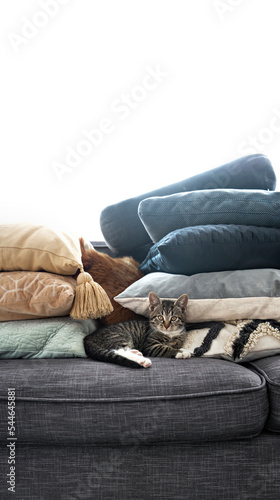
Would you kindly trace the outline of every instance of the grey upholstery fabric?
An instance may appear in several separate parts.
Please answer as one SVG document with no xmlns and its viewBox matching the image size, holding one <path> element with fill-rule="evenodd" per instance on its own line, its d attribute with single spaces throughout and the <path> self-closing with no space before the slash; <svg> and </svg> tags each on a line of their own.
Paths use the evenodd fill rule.
<svg viewBox="0 0 280 500">
<path fill-rule="evenodd" d="M 17 371 L 13 360 L 3 360 L 0 365 L 1 388 L 15 387 L 16 401 L 17 437 L 21 443 L 61 444 L 130 445 L 136 441 L 141 444 L 164 442 L 193 442 L 235 439 L 254 436 L 261 432 L 268 414 L 267 392 L 264 378 L 243 366 L 216 359 L 197 359 L 183 360 L 153 358 L 152 368 L 137 370 L 90 360 L 70 359 L 17 360 Z M 5 442 L 7 435 L 7 393 L 2 389 L 0 402 L 1 440 Z"/>
<path fill-rule="evenodd" d="M 280 432 L 280 355 L 276 355 L 271 358 L 264 358 L 256 361 L 250 364 L 255 368 L 255 370 L 259 373 L 265 378 L 267 385 L 268 389 L 269 403 L 269 415 L 266 424 L 266 429 L 276 432 Z"/>
<path fill-rule="evenodd" d="M 16 494 L 8 493 L 5 474 L 7 470 L 7 457 L 3 453 L 0 459 L 0 483 L 1 499 L 28 500 L 213 500 L 279 500 L 280 482 L 280 435 L 265 433 L 253 439 L 226 442 L 203 443 L 203 435 L 200 443 L 193 444 L 179 443 L 174 444 L 167 443 L 150 446 L 139 446 L 137 440 L 130 446 L 97 447 L 93 446 L 46 446 L 18 445 L 16 451 L 17 455 L 16 476 Z"/>
</svg>

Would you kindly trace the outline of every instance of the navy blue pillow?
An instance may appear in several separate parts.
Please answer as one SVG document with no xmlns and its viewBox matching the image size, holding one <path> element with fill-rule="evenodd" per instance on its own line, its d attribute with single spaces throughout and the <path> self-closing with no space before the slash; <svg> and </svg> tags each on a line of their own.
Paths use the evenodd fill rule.
<svg viewBox="0 0 280 500">
<path fill-rule="evenodd" d="M 280 192 L 248 189 L 216 189 L 212 190 L 200 190 L 189 192 L 183 192 L 161 197 L 153 197 L 143 200 L 139 205 L 138 213 L 141 220 L 153 242 L 157 242 L 172 231 L 189 226 L 214 225 L 219 224 L 248 225 L 280 228 Z"/>
<path fill-rule="evenodd" d="M 144 226 L 138 216 L 138 204 L 147 197 L 164 196 L 187 191 L 216 189 L 220 188 L 243 189 L 253 189 L 274 190 L 276 183 L 276 176 L 270 161 L 264 154 L 254 154 L 240 158 L 218 167 L 188 178 L 181 181 L 129 199 L 121 201 L 103 209 L 100 216 L 100 226 L 105 240 L 109 248 L 114 252 L 124 255 L 130 255 L 140 261 L 146 256 L 148 251 L 152 244 L 151 239 Z M 138 172 L 135 178 L 132 171 L 131 182 L 137 185 L 137 175 L 142 175 Z M 190 162 L 186 171 L 191 172 L 191 166 Z M 237 223 L 223 221 L 220 223 Z M 165 236 L 169 231 L 165 231 Z M 177 228 L 173 227 L 170 231 Z"/>
<path fill-rule="evenodd" d="M 140 270 L 145 274 L 152 272 L 161 272 L 190 275 L 199 273 L 223 271 L 266 268 L 280 268 L 280 229 L 242 225 L 204 225 L 184 228 L 173 231 L 152 246 L 147 256 L 140 266 Z"/>
</svg>

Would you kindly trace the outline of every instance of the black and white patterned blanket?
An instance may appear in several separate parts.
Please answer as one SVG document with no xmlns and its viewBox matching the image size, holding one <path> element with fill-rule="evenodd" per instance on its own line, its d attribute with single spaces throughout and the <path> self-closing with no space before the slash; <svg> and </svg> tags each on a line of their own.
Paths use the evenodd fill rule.
<svg viewBox="0 0 280 500">
<path fill-rule="evenodd" d="M 280 353 L 280 321 L 255 319 L 253 320 L 239 320 L 228 322 L 209 322 L 190 324 L 186 325 L 188 335 L 184 347 L 190 350 L 195 358 L 203 356 L 212 357 L 218 357 L 238 362 L 251 360 Z"/>
</svg>

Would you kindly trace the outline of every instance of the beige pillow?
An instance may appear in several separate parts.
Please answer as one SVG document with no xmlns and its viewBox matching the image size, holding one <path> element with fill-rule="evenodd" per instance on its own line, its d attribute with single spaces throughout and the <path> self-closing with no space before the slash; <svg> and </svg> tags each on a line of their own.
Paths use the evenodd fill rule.
<svg viewBox="0 0 280 500">
<path fill-rule="evenodd" d="M 84 272 L 79 239 L 73 235 L 49 227 L 24 223 L 10 224 L 0 225 L 0 271 L 43 271 L 60 275 L 75 275 L 78 270 L 80 273 L 77 277 L 77 282 L 75 298 L 73 306 L 70 312 L 71 317 L 75 319 L 99 318 L 111 313 L 113 309 L 110 299 L 104 289 L 95 281 L 89 273 Z"/>
<path fill-rule="evenodd" d="M 39 271 L 43 270 L 47 272 L 65 275 L 74 275 L 78 269 L 82 269 L 81 253 L 79 239 L 67 233 L 45 226 L 22 223 L 17 224 L 10 224 L 0 225 L 0 271 L 14 271 L 18 270 Z"/>
<path fill-rule="evenodd" d="M 0 321 L 5 321 L 62 316 L 69 315 L 75 297 L 76 281 L 74 278 L 60 276 L 45 272 L 33 272 L 15 271 L 0 273 Z"/>
</svg>

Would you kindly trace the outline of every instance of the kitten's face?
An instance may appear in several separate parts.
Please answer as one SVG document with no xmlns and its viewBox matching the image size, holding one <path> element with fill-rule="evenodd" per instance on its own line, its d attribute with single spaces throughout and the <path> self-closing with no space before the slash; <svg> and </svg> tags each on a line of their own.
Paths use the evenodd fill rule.
<svg viewBox="0 0 280 500">
<path fill-rule="evenodd" d="M 176 301 L 170 300 L 161 300 L 154 292 L 150 292 L 149 296 L 150 320 L 151 325 L 156 329 L 163 333 L 168 335 L 172 337 L 179 334 L 183 332 L 185 328 L 184 323 L 185 323 L 185 319 L 184 315 L 188 300 L 188 294 L 181 295 Z"/>
</svg>

